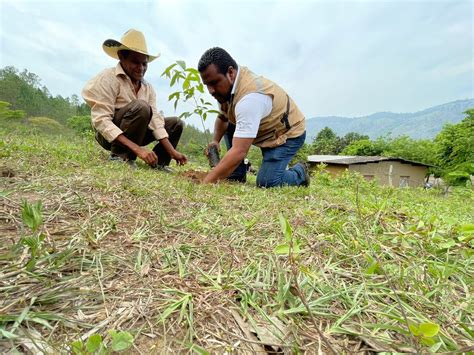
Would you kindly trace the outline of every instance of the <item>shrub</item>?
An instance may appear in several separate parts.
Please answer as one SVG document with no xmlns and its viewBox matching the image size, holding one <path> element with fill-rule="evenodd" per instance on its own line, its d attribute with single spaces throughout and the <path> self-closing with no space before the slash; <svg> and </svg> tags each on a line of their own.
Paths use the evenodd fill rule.
<svg viewBox="0 0 474 355">
<path fill-rule="evenodd" d="M 26 114 L 25 111 L 21 110 L 11 110 L 10 108 L 11 104 L 7 102 L 3 101 L 0 101 L 0 119 L 13 120 L 19 120 L 25 118 Z"/>
<path fill-rule="evenodd" d="M 55 120 L 47 117 L 32 117 L 28 119 L 28 123 L 34 128 L 47 133 L 56 133 L 61 131 L 64 130 L 64 126 Z"/>
<path fill-rule="evenodd" d="M 355 141 L 349 145 L 342 151 L 342 155 L 347 155 L 368 156 L 374 156 L 381 155 L 384 149 L 383 145 L 381 141 L 372 141 L 368 139 L 361 140 Z"/>
<path fill-rule="evenodd" d="M 453 186 L 466 186 L 470 179 L 471 175 L 474 175 L 474 163 L 464 163 L 459 165 L 452 171 L 446 173 L 443 177 L 447 184 Z"/>
<path fill-rule="evenodd" d="M 86 115 L 82 116 L 74 116 L 70 117 L 67 121 L 67 126 L 71 128 L 77 132 L 80 133 L 92 132 L 93 130 L 92 126 L 91 125 L 91 119 L 90 115 Z"/>
</svg>

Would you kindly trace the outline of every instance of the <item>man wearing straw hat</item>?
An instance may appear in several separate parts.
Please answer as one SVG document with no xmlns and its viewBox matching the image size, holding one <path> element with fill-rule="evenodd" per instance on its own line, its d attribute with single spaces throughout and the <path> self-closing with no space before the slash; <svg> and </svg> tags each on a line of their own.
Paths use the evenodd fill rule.
<svg viewBox="0 0 474 355">
<path fill-rule="evenodd" d="M 168 166 L 172 158 L 180 165 L 185 164 L 187 160 L 186 156 L 176 150 L 184 125 L 177 117 L 165 118 L 159 113 L 156 107 L 156 94 L 151 84 L 143 80 L 148 64 L 160 55 L 149 55 L 144 36 L 140 31 L 131 29 L 123 35 L 120 41 L 109 39 L 103 43 L 103 50 L 111 57 L 119 60 L 116 67 L 106 69 L 88 82 L 82 92 L 82 96 L 91 108 L 92 124 L 96 132 L 96 140 L 105 149 L 111 151 L 110 160 L 123 161 L 134 167 L 137 156 L 151 166 L 167 172 L 172 171 Z M 144 146 L 154 141 L 159 141 L 151 151 Z"/>
</svg>

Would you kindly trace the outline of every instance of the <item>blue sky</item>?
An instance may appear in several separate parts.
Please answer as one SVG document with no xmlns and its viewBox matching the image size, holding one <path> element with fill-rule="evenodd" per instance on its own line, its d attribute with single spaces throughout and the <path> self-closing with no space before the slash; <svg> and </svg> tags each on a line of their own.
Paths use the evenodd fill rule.
<svg viewBox="0 0 474 355">
<path fill-rule="evenodd" d="M 211 0 L 189 1 L 66 1 L 0 0 L 0 66 L 13 65 L 21 70 L 25 68 L 38 75 L 53 95 L 79 94 L 86 81 L 100 71 L 116 63 L 101 50 L 102 42 L 110 37 L 119 40 L 126 29 L 135 28 L 144 32 L 150 52 L 161 52 L 161 57 L 149 65 L 146 79 L 154 85 L 158 95 L 158 107 L 168 115 L 174 114 L 167 97 L 173 91 L 160 75 L 166 67 L 178 59 L 195 67 L 204 50 L 214 46 L 222 46 L 240 63 L 278 83 L 290 93 L 307 117 L 334 115 L 355 117 L 380 111 L 411 112 L 455 100 L 474 97 L 474 48 L 473 20 L 474 2 L 450 0 L 438 1 L 382 1 L 323 1 L 283 0 L 277 1 Z"/>
</svg>

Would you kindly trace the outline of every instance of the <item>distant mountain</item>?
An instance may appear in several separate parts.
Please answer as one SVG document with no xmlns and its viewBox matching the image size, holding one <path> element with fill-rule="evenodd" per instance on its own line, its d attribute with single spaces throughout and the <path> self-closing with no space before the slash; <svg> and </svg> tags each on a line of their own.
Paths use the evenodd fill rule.
<svg viewBox="0 0 474 355">
<path fill-rule="evenodd" d="M 407 135 L 414 139 L 429 138 L 434 138 L 446 123 L 458 123 L 466 116 L 463 112 L 470 108 L 474 108 L 474 99 L 468 99 L 464 100 L 459 100 L 433 107 L 414 113 L 403 113 L 379 112 L 368 116 L 352 118 L 348 117 L 339 117 L 335 116 L 311 118 L 307 120 L 307 141 L 310 143 L 320 130 L 326 126 L 332 129 L 337 135 L 342 136 L 350 132 L 355 132 L 368 135 L 373 139 L 390 133 L 392 137 L 403 135 Z"/>
</svg>

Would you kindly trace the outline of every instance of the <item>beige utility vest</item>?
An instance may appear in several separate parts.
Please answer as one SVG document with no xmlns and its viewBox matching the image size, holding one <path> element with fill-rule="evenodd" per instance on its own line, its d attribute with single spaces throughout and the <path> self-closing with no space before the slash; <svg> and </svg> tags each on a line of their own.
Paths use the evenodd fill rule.
<svg viewBox="0 0 474 355">
<path fill-rule="evenodd" d="M 231 123 L 236 124 L 235 106 L 239 102 L 241 98 L 250 93 L 261 93 L 272 97 L 272 110 L 269 115 L 265 117 L 261 120 L 257 135 L 252 144 L 263 148 L 274 147 L 284 144 L 288 138 L 294 138 L 299 136 L 305 132 L 305 117 L 294 102 L 280 86 L 262 76 L 258 76 L 245 67 L 240 67 L 239 76 L 236 89 L 228 105 L 223 104 L 222 109 L 226 106 L 228 109 L 224 112 Z"/>
</svg>

